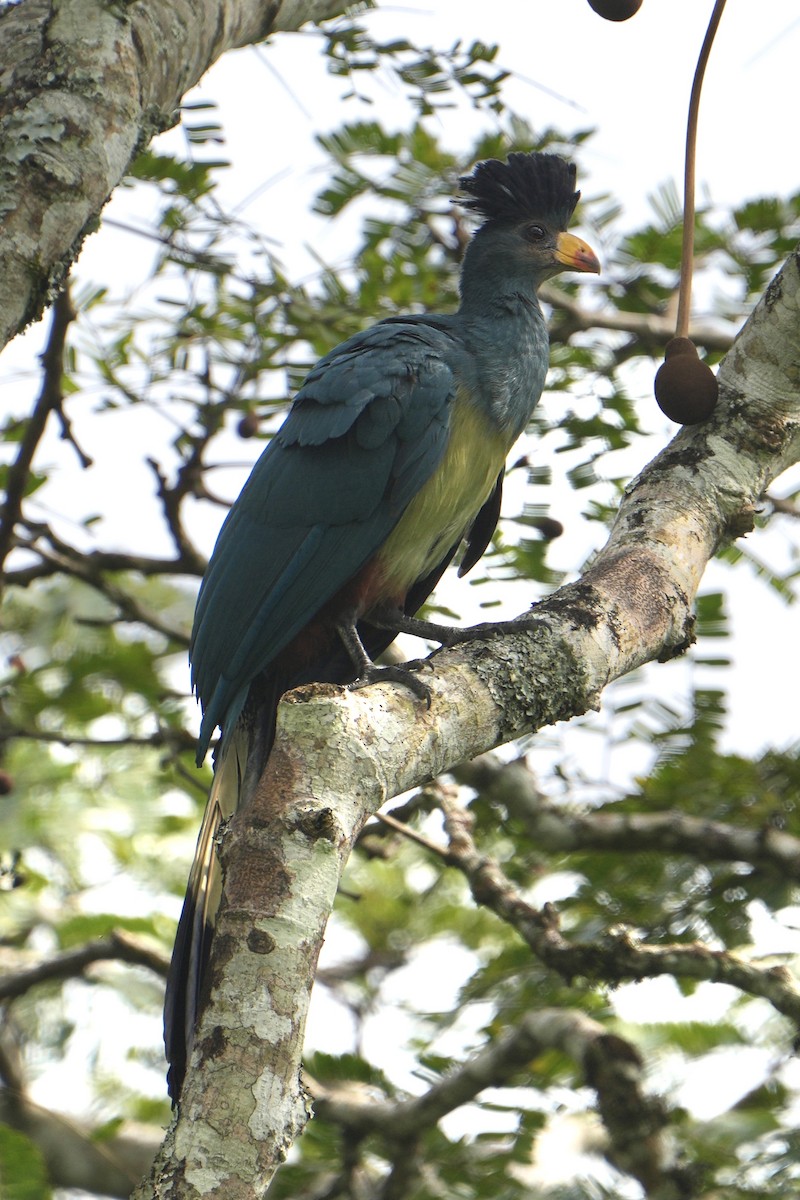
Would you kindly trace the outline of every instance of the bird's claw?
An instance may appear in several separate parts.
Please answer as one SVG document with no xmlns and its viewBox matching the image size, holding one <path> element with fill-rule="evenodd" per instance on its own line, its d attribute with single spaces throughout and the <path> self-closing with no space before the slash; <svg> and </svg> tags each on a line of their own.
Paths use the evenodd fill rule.
<svg viewBox="0 0 800 1200">
<path fill-rule="evenodd" d="M 413 672 L 406 667 L 394 664 L 380 666 L 372 664 L 364 668 L 358 678 L 347 685 L 349 690 L 359 690 L 375 683 L 385 681 L 398 683 L 406 687 L 418 698 L 424 701 L 428 709 L 431 705 L 432 693 L 429 687 Z"/>
</svg>

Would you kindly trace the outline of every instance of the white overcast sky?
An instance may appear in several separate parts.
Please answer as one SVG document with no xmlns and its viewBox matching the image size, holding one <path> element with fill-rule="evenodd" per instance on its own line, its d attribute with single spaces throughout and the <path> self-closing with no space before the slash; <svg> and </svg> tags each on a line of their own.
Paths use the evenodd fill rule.
<svg viewBox="0 0 800 1200">
<path fill-rule="evenodd" d="M 512 109 L 525 115 L 535 127 L 595 128 L 598 134 L 580 156 L 587 190 L 610 191 L 623 201 L 633 223 L 648 215 L 646 198 L 661 182 L 682 176 L 685 114 L 697 55 L 713 5 L 709 0 L 645 0 L 638 15 L 623 24 L 603 21 L 581 0 L 430 0 L 400 5 L 385 4 L 364 19 L 377 38 L 406 36 L 420 44 L 446 45 L 478 39 L 499 45 L 498 63 L 514 74 L 504 93 Z M 729 205 L 748 195 L 798 191 L 796 118 L 800 21 L 798 0 L 728 0 L 706 76 L 698 143 L 698 181 L 719 205 Z M 341 85 L 320 72 L 313 35 L 279 36 L 265 55 L 249 51 L 225 57 L 203 80 L 197 92 L 219 100 L 240 187 L 257 187 L 269 178 L 278 178 L 256 206 L 270 213 L 289 196 L 286 212 L 297 214 L 297 194 L 310 195 L 317 181 L 311 164 L 319 159 L 309 144 L 315 132 L 333 127 L 341 120 L 371 115 L 369 108 L 340 103 Z M 465 110 L 443 112 L 437 120 L 443 137 L 455 145 L 468 144 L 489 119 Z M 386 79 L 373 92 L 376 112 L 385 123 L 404 122 L 408 110 L 396 88 Z M 279 223 L 275 236 L 286 242 L 286 225 Z"/>
</svg>

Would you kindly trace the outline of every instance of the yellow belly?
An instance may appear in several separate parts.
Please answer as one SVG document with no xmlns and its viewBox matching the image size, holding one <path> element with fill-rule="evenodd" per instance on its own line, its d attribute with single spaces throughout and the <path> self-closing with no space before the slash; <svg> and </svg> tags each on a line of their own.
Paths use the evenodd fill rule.
<svg viewBox="0 0 800 1200">
<path fill-rule="evenodd" d="M 509 449 L 506 441 L 472 405 L 459 400 L 454 404 L 449 441 L 442 460 L 432 476 L 411 502 L 379 553 L 381 573 L 389 592 L 404 593 L 415 581 L 424 577 L 465 534 L 492 491 Z"/>
</svg>

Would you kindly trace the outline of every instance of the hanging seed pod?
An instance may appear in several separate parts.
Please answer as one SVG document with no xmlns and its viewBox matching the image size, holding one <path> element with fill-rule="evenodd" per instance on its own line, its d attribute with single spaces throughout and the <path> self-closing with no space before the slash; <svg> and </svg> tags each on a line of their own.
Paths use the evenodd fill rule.
<svg viewBox="0 0 800 1200">
<path fill-rule="evenodd" d="M 608 21 L 621 22 L 627 20 L 637 12 L 641 6 L 642 0 L 589 0 L 590 7 L 599 15 Z"/>
<path fill-rule="evenodd" d="M 708 365 L 699 359 L 696 347 L 690 339 L 685 337 L 675 337 L 669 341 L 665 349 L 665 361 L 656 373 L 654 385 L 655 394 L 658 405 L 669 419 L 683 425 L 697 424 L 709 418 L 718 399 L 718 385 L 716 377 Z"/>
</svg>

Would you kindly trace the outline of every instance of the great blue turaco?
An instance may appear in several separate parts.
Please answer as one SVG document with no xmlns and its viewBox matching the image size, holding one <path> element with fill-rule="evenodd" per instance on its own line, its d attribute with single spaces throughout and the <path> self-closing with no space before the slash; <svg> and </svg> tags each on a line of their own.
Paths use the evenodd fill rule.
<svg viewBox="0 0 800 1200">
<path fill-rule="evenodd" d="M 173 953 L 165 1009 L 165 1035 L 171 1095 L 178 1100 L 190 1052 L 221 887 L 216 841 L 221 828 L 259 781 L 273 741 L 277 704 L 283 692 L 312 680 L 361 686 L 383 676 L 425 695 L 427 690 L 408 668 L 372 663 L 400 631 L 426 633 L 429 627 L 414 616 L 464 542 L 459 574 L 465 574 L 483 554 L 498 522 L 505 458 L 525 428 L 542 392 L 550 354 L 547 327 L 536 293 L 541 283 L 562 270 L 599 272 L 599 261 L 586 243 L 565 231 L 580 195 L 575 189 L 575 167 L 557 155 L 512 153 L 506 162 L 486 160 L 460 181 L 465 206 L 483 219 L 462 259 L 459 310 L 449 315 L 415 315 L 385 319 L 334 348 L 309 372 L 283 425 L 270 441 L 223 524 L 199 593 L 191 642 L 192 683 L 204 710 L 196 759 L 202 763 L 217 726 L 221 731 L 212 783 Z"/>
</svg>

